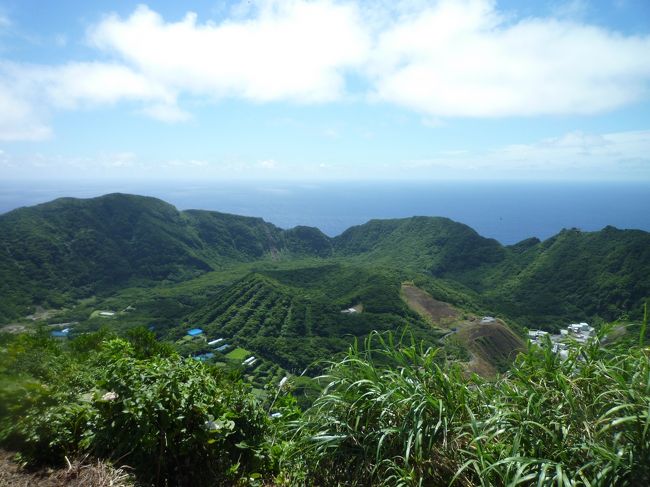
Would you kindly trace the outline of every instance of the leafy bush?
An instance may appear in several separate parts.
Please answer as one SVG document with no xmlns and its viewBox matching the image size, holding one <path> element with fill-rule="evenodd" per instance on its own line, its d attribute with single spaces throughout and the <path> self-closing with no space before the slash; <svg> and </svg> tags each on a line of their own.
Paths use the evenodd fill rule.
<svg viewBox="0 0 650 487">
<path fill-rule="evenodd" d="M 108 361 L 100 387 L 107 392 L 95 402 L 100 418 L 96 435 L 96 450 L 100 455 L 126 459 L 145 478 L 160 484 L 164 481 L 174 485 L 214 485 L 215 479 L 225 479 L 236 474 L 239 467 L 248 472 L 262 467 L 259 451 L 267 426 L 267 417 L 241 383 L 222 380 L 212 371 L 196 361 L 172 357 L 139 360 L 128 356 L 120 347 L 128 348 L 127 344 L 114 341 L 108 344 L 115 359 Z"/>
<path fill-rule="evenodd" d="M 237 375 L 224 376 L 219 369 L 154 348 L 147 333 L 139 331 L 129 340 L 98 335 L 63 344 L 40 336 L 3 337 L 0 358 L 0 444 L 18 450 L 25 461 L 44 464 L 88 454 L 133 467 L 140 483 L 162 485 L 220 485 L 272 483 L 276 485 L 405 485 L 446 485 L 631 486 L 650 485 L 650 350 L 644 341 L 628 336 L 606 347 L 599 340 L 571 347 L 564 360 L 546 347 L 533 347 L 519 356 L 510 371 L 492 382 L 468 375 L 442 351 L 386 334 L 372 333 L 361 348 L 357 344 L 340 360 L 331 362 L 324 375 L 309 385 L 316 399 L 302 414 L 291 391 L 306 387 L 305 380 L 274 381 L 267 387 L 268 407 L 263 407 Z"/>
<path fill-rule="evenodd" d="M 232 482 L 243 476 L 259 476 L 270 462 L 264 446 L 270 424 L 268 416 L 251 393 L 249 386 L 231 377 L 221 377 L 218 371 L 191 359 L 183 359 L 163 347 L 155 348 L 146 332 L 131 333 L 132 343 L 124 339 L 105 337 L 97 343 L 94 335 L 86 335 L 83 344 L 96 343 L 96 349 L 81 351 L 78 342 L 62 345 L 52 340 L 23 336 L 10 342 L 3 357 L 0 378 L 0 442 L 5 446 L 19 451 L 24 461 L 34 464 L 63 464 L 64 458 L 88 454 L 126 464 L 134 468 L 140 482 L 162 485 L 212 485 Z M 47 372 L 45 365 L 58 364 L 56 371 Z"/>
</svg>

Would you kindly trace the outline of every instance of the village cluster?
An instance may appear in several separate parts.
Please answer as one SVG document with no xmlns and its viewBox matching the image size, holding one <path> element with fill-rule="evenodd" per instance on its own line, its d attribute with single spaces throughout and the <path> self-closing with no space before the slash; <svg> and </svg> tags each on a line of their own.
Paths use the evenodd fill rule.
<svg viewBox="0 0 650 487">
<path fill-rule="evenodd" d="M 528 336 L 532 343 L 539 345 L 543 344 L 548 336 L 552 344 L 552 352 L 558 354 L 563 359 L 568 358 L 568 342 L 572 340 L 579 343 L 584 343 L 595 335 L 595 329 L 587 323 L 581 322 L 582 323 L 571 324 L 566 328 L 560 330 L 560 334 L 554 334 L 541 330 L 529 330 Z"/>
<path fill-rule="evenodd" d="M 209 341 L 205 338 L 203 329 L 198 328 L 194 328 L 187 331 L 187 337 L 192 338 L 199 337 L 207 341 L 208 346 L 212 347 L 216 352 L 224 353 L 233 347 L 229 344 L 224 342 L 224 338 L 217 338 Z M 204 361 L 211 359 L 215 356 L 214 352 L 207 352 L 197 355 L 192 356 L 195 360 Z M 257 362 L 257 358 L 254 356 L 250 356 L 242 361 L 241 365 L 248 367 L 252 366 Z M 238 350 L 245 351 L 242 349 L 236 349 Z M 235 356 L 231 357 L 235 359 Z"/>
</svg>

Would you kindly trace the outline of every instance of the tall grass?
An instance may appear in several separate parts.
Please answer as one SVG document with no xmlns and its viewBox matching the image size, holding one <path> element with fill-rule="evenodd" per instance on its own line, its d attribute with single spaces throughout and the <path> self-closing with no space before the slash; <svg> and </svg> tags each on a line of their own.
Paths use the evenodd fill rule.
<svg viewBox="0 0 650 487">
<path fill-rule="evenodd" d="M 647 351 L 639 347 L 620 349 L 604 349 L 597 340 L 582 346 L 574 345 L 567 360 L 562 360 L 547 348 L 532 347 L 520 356 L 510 372 L 493 382 L 466 377 L 458 366 L 446 363 L 441 351 L 421 348 L 388 335 L 372 334 L 361 348 L 354 346 L 342 361 L 332 364 L 323 378 L 329 385 L 302 418 L 293 424 L 292 461 L 307 472 L 295 482 L 317 485 L 504 485 L 573 486 L 650 485 L 650 368 Z"/>
</svg>

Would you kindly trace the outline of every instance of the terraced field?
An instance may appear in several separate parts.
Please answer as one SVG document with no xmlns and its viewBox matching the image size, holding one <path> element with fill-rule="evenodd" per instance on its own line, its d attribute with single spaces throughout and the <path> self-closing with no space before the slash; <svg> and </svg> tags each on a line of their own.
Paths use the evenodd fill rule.
<svg viewBox="0 0 650 487">
<path fill-rule="evenodd" d="M 524 341 L 502 322 L 482 324 L 476 320 L 459 330 L 458 335 L 459 340 L 465 345 L 472 354 L 472 359 L 468 366 L 468 370 L 488 377 L 507 370 L 517 354 L 525 349 Z"/>
<path fill-rule="evenodd" d="M 363 337 L 373 330 L 397 330 L 408 328 L 416 337 L 430 344 L 435 344 L 440 334 L 401 301 L 399 294 L 399 280 L 389 275 L 374 275 L 365 270 L 328 265 L 312 268 L 252 273 L 229 286 L 213 297 L 209 303 L 190 316 L 191 326 L 199 326 L 210 338 L 222 338 L 232 346 L 240 346 L 295 373 L 300 373 L 309 365 L 323 358 L 329 358 L 347 349 L 355 337 Z M 341 313 L 354 305 L 363 312 Z"/>
</svg>

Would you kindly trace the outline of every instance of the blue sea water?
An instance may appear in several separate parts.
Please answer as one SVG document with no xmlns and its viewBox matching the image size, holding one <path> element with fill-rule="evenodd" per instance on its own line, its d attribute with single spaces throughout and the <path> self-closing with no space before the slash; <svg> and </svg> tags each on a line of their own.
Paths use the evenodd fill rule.
<svg viewBox="0 0 650 487">
<path fill-rule="evenodd" d="M 205 209 L 263 218 L 283 228 L 299 225 L 316 226 L 330 236 L 338 235 L 347 228 L 375 218 L 396 218 L 417 215 L 444 216 L 469 225 L 484 236 L 494 238 L 505 244 L 511 244 L 532 236 L 545 239 L 565 228 L 578 228 L 585 231 L 598 230 L 608 225 L 650 231 L 650 183 L 563 183 L 507 182 L 337 183 L 288 183 L 268 182 L 226 183 L 83 183 L 5 183 L 0 183 L 0 213 L 19 207 L 45 202 L 61 196 L 91 197 L 112 192 L 122 192 L 155 196 L 171 203 L 180 209 Z"/>
</svg>

